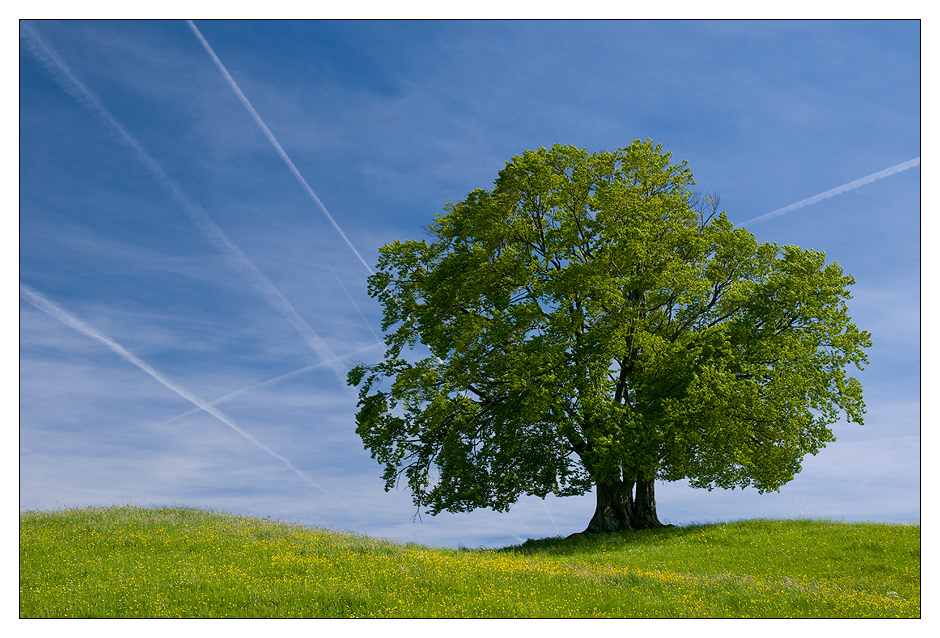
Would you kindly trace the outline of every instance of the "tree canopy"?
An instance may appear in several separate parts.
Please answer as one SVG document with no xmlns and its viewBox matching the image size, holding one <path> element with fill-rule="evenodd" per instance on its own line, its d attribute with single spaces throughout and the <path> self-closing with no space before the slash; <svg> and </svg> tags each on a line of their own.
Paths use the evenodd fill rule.
<svg viewBox="0 0 940 638">
<path fill-rule="evenodd" d="M 803 459 L 835 439 L 829 426 L 843 413 L 848 421 L 863 423 L 862 385 L 846 369 L 864 367 L 871 336 L 853 324 L 846 305 L 854 279 L 819 251 L 759 242 L 744 228 L 735 228 L 713 198 L 698 198 L 692 191 L 693 177 L 685 162 L 674 164 L 663 146 L 640 140 L 617 151 L 593 153 L 568 145 L 525 152 L 509 161 L 490 190 L 475 189 L 460 203 L 446 205 L 427 228 L 431 241 L 396 241 L 381 248 L 376 273 L 369 278 L 369 292 L 383 306 L 387 351 L 382 362 L 354 367 L 348 382 L 360 387 L 357 432 L 384 470 L 387 490 L 404 477 L 418 507 L 434 513 L 487 507 L 505 511 L 522 495 L 577 495 L 597 487 L 598 507 L 588 532 L 658 525 L 652 482 L 687 479 L 693 487 L 778 489 L 800 471 Z"/>
</svg>

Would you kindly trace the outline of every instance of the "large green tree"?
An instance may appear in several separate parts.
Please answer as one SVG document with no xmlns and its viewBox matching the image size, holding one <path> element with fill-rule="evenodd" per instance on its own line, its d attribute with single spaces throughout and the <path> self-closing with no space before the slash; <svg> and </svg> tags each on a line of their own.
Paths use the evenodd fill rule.
<svg viewBox="0 0 940 638">
<path fill-rule="evenodd" d="M 602 532 L 658 526 L 653 482 L 687 479 L 692 486 L 777 490 L 801 470 L 802 459 L 835 439 L 829 426 L 844 412 L 847 421 L 862 423 L 864 407 L 860 382 L 846 373 L 849 364 L 861 369 L 871 336 L 853 325 L 845 303 L 854 279 L 820 252 L 758 241 L 690 191 L 694 179 L 685 163 L 670 164 L 670 154 L 650 141 L 636 141 L 626 148 L 593 154 L 567 145 L 527 152 L 508 161 L 491 190 L 473 190 L 463 202 L 448 205 L 427 228 L 433 241 L 397 241 L 381 248 L 377 272 L 369 278 L 369 292 L 383 304 L 387 351 L 381 363 L 356 366 L 348 382 L 360 387 L 357 433 L 384 469 L 387 490 L 405 476 L 416 505 L 432 514 L 486 507 L 505 511 L 522 495 L 578 495 L 596 487 L 597 506 L 586 532 Z"/>
</svg>

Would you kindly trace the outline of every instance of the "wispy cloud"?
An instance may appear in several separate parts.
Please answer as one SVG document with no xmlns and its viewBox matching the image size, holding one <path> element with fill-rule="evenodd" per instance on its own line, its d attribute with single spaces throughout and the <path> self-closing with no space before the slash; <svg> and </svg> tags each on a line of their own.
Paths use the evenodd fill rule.
<svg viewBox="0 0 940 638">
<path fill-rule="evenodd" d="M 294 164 L 227 70 L 212 48 L 195 25 L 192 20 L 187 20 L 188 25 L 220 71 L 227 82 L 263 132 L 296 179 L 321 210 L 332 225 L 370 274 L 374 274 L 372 269 L 354 246 Z"/>
<path fill-rule="evenodd" d="M 151 366 L 128 351 L 122 346 L 67 311 L 27 285 L 20 283 L 20 297 L 47 314 L 71 328 L 105 345 L 123 359 L 139 368 L 163 385 L 229 427 L 265 453 L 282 462 L 302 479 L 326 493 L 322 487 L 297 468 L 286 458 L 278 454 L 237 425 L 227 416 L 212 405 L 161 375 Z"/>
<path fill-rule="evenodd" d="M 54 49 L 46 43 L 32 24 L 23 21 L 21 28 L 28 36 L 27 43 L 31 51 L 44 65 L 65 90 L 84 106 L 89 108 L 119 133 L 120 137 L 132 148 L 138 160 L 145 165 L 158 181 L 169 193 L 173 200 L 185 210 L 195 224 L 210 240 L 214 245 L 231 256 L 244 275 L 253 282 L 267 300 L 300 334 L 312 351 L 330 366 L 340 383 L 345 384 L 346 369 L 331 349 L 298 313 L 280 291 L 257 267 L 215 222 L 202 207 L 183 191 L 180 187 L 117 120 L 101 102 L 98 97 L 75 76 Z"/>
<path fill-rule="evenodd" d="M 746 221 L 739 225 L 743 226 L 767 220 L 815 203 L 895 174 L 921 164 L 919 157 L 851 182 L 769 213 Z"/>
</svg>

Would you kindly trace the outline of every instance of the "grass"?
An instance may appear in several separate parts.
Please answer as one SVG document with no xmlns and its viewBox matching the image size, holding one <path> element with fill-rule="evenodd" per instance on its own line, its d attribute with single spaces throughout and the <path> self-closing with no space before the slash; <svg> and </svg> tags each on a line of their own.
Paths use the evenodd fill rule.
<svg viewBox="0 0 940 638">
<path fill-rule="evenodd" d="M 691 617 L 920 617 L 920 526 L 804 520 L 757 520 L 606 535 L 543 539 L 497 550 L 434 549 L 412 544 L 402 545 L 363 536 L 195 509 L 114 507 L 23 513 L 20 517 L 20 617 L 412 617 L 649 617 L 668 618 Z"/>
</svg>

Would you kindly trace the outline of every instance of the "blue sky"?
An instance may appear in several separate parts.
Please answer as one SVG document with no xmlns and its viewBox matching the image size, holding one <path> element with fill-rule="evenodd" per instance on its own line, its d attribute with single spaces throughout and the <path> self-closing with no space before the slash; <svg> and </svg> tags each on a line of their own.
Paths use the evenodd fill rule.
<svg viewBox="0 0 940 638">
<path fill-rule="evenodd" d="M 252 514 L 439 546 L 497 546 L 583 530 L 593 510 L 593 496 L 521 500 L 509 513 L 445 514 L 417 519 L 407 491 L 383 492 L 380 471 L 354 432 L 356 392 L 340 382 L 351 362 L 380 359 L 380 306 L 366 294 L 366 278 L 382 244 L 421 237 L 436 211 L 491 183 L 512 155 L 558 142 L 600 151 L 649 137 L 689 164 L 701 191 L 720 192 L 722 209 L 759 239 L 821 250 L 855 276 L 852 317 L 874 336 L 869 365 L 860 375 L 868 407 L 866 425 L 834 424 L 838 441 L 804 463 L 804 471 L 778 493 L 694 490 L 681 483 L 657 486 L 659 518 L 676 524 L 760 517 L 806 516 L 906 522 L 920 521 L 920 165 L 915 165 L 775 216 L 762 216 L 920 157 L 920 25 L 917 21 L 307 22 L 197 21 L 196 27 L 230 75 L 230 83 L 186 21 L 36 22 L 20 24 L 19 202 L 20 356 L 19 493 L 21 510 L 116 504 L 196 506 Z"/>
</svg>

